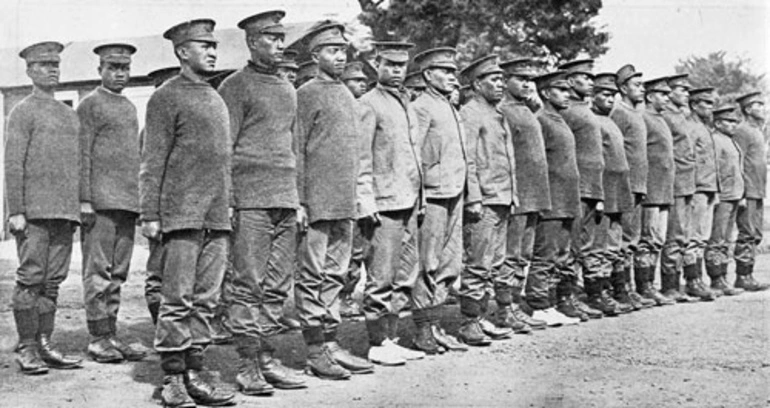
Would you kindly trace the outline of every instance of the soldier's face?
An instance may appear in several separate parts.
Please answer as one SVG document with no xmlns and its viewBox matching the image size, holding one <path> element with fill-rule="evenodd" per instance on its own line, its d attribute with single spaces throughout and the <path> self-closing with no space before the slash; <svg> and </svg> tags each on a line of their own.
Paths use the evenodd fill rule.
<svg viewBox="0 0 770 408">
<path fill-rule="evenodd" d="M 669 92 L 654 91 L 647 94 L 647 101 L 654 111 L 658 112 L 662 112 L 667 104 L 670 103 Z"/>
<path fill-rule="evenodd" d="M 349 89 L 356 99 L 357 99 L 366 93 L 367 89 L 367 85 L 366 80 L 362 79 L 350 79 L 345 81 L 345 86 Z"/>
<path fill-rule="evenodd" d="M 450 69 L 436 67 L 438 68 L 430 68 L 424 72 L 424 77 L 427 84 L 444 94 L 449 94 L 452 90 L 456 89 L 457 79 L 455 75 L 455 71 Z"/>
<path fill-rule="evenodd" d="M 645 92 L 642 81 L 640 77 L 635 77 L 626 81 L 620 88 L 624 95 L 629 98 L 632 102 L 637 104 L 643 102 L 644 98 Z"/>
<path fill-rule="evenodd" d="M 277 71 L 278 76 L 288 81 L 289 83 L 294 84 L 296 81 L 297 74 L 296 73 L 293 69 L 281 68 L 280 67 Z"/>
<path fill-rule="evenodd" d="M 345 46 L 328 45 L 319 47 L 317 49 L 313 54 L 314 60 L 318 63 L 319 71 L 323 72 L 327 75 L 333 78 L 339 78 L 344 71 L 345 65 L 347 62 L 347 47 Z"/>
<path fill-rule="evenodd" d="M 569 97 L 570 93 L 568 88 L 560 88 L 552 87 L 545 89 L 542 93 L 545 100 L 558 110 L 562 110 L 569 107 Z"/>
<path fill-rule="evenodd" d="M 130 63 L 103 62 L 99 67 L 99 73 L 101 77 L 103 86 L 109 90 L 117 93 L 121 93 L 128 83 L 130 76 Z"/>
<path fill-rule="evenodd" d="M 700 100 L 691 104 L 691 109 L 701 120 L 705 121 L 709 121 L 711 118 L 711 113 L 714 108 L 714 102 L 706 100 Z"/>
<path fill-rule="evenodd" d="M 189 41 L 177 47 L 177 53 L 181 61 L 185 64 L 189 66 L 192 71 L 198 74 L 210 74 L 214 72 L 217 58 L 217 44 L 212 42 L 196 41 Z"/>
<path fill-rule="evenodd" d="M 403 83 L 406 75 L 407 67 L 407 62 L 395 62 L 381 57 L 378 61 L 377 71 L 378 69 L 378 82 L 383 85 L 393 87 L 400 87 Z"/>
<path fill-rule="evenodd" d="M 680 107 L 684 107 L 688 105 L 689 99 L 689 90 L 682 86 L 674 86 L 671 93 L 669 95 L 671 101 L 675 106 Z"/>
<path fill-rule="evenodd" d="M 745 108 L 745 113 L 755 119 L 760 120 L 764 120 L 765 116 L 765 106 L 764 102 L 760 101 L 755 101 Z"/>
<path fill-rule="evenodd" d="M 574 91 L 580 98 L 584 98 L 588 96 L 592 95 L 593 91 L 594 82 L 592 78 L 586 74 L 581 73 L 572 75 L 567 79 L 570 85 Z"/>
<path fill-rule="evenodd" d="M 247 37 L 247 43 L 252 55 L 252 58 L 268 66 L 274 66 L 282 55 L 284 50 L 284 36 L 277 34 L 255 34 Z"/>
<path fill-rule="evenodd" d="M 714 122 L 714 126 L 719 130 L 726 134 L 732 136 L 739 122 L 731 119 L 719 119 Z"/>
<path fill-rule="evenodd" d="M 507 89 L 509 93 L 513 96 L 518 99 L 525 99 L 529 98 L 532 94 L 535 88 L 534 82 L 527 78 L 513 75 L 508 78 L 506 84 Z"/>
<path fill-rule="evenodd" d="M 59 67 L 59 62 L 51 61 L 44 61 L 40 62 L 34 62 L 29 64 L 27 68 L 27 74 L 35 86 L 44 89 L 50 89 L 56 87 L 59 83 L 60 72 Z"/>
<path fill-rule="evenodd" d="M 594 93 L 593 102 L 596 107 L 600 112 L 607 113 L 612 109 L 614 102 L 615 98 L 615 92 L 608 90 L 601 89 Z"/>
<path fill-rule="evenodd" d="M 491 103 L 495 104 L 502 99 L 504 87 L 503 80 L 503 75 L 501 74 L 492 74 L 486 75 L 474 81 L 474 87 L 479 94 Z"/>
</svg>

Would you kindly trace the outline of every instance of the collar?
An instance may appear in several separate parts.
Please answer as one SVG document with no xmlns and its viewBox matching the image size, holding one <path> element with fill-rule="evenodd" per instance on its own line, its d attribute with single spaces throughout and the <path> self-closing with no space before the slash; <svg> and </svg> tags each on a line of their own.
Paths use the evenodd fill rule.
<svg viewBox="0 0 770 408">
<path fill-rule="evenodd" d="M 247 66 L 256 72 L 261 74 L 270 75 L 275 75 L 277 72 L 277 67 L 269 67 L 261 63 L 253 61 L 254 60 L 249 60 Z"/>
</svg>

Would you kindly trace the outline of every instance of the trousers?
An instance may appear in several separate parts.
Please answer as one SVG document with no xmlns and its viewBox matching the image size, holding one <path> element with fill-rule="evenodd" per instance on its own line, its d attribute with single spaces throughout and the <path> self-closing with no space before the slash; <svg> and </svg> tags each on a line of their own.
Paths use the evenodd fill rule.
<svg viewBox="0 0 770 408">
<path fill-rule="evenodd" d="M 756 251 L 763 238 L 762 230 L 763 226 L 763 200 L 747 198 L 745 207 L 738 207 L 737 220 L 738 236 L 735 245 L 734 253 L 736 265 L 748 267 L 753 267 L 756 257 Z"/>
<path fill-rule="evenodd" d="M 460 281 L 461 311 L 465 314 L 473 317 L 478 316 L 481 311 L 473 306 L 485 300 L 489 294 L 494 293 L 495 289 L 502 286 L 497 284 L 498 276 L 503 283 L 511 281 L 510 277 L 499 277 L 502 273 L 513 273 L 512 269 L 503 267 L 506 255 L 506 239 L 510 210 L 510 206 L 500 205 L 488 206 L 484 205 L 479 220 L 470 220 L 466 217 L 463 228 L 464 264 Z M 507 296 L 509 305 L 511 296 L 509 292 Z"/>
<path fill-rule="evenodd" d="M 525 294 L 527 303 L 534 309 L 547 309 L 556 305 L 556 288 L 561 281 L 573 281 L 577 278 L 574 255 L 572 248 L 573 231 L 575 219 L 571 218 L 541 220 L 536 227 L 532 266 L 526 283 Z"/>
<path fill-rule="evenodd" d="M 658 263 L 660 254 L 667 234 L 669 207 L 653 205 L 652 206 L 642 206 L 641 227 L 641 233 L 638 247 L 634 257 L 634 268 L 656 268 Z M 654 274 L 650 274 L 650 278 L 654 280 Z"/>
<path fill-rule="evenodd" d="M 692 232 L 690 244 L 688 247 L 692 249 L 692 254 L 696 259 L 704 257 L 705 249 L 711 234 L 714 216 L 714 210 L 717 202 L 716 193 L 710 192 L 696 192 L 693 197 L 692 226 Z"/>
<path fill-rule="evenodd" d="M 729 264 L 730 258 L 730 242 L 735 227 L 737 215 L 739 211 L 738 201 L 721 201 L 715 206 L 711 233 L 705 251 L 704 260 L 711 277 L 718 277 L 721 273 L 717 276 L 711 276 L 718 271 L 720 266 Z"/>
<path fill-rule="evenodd" d="M 691 241 L 693 226 L 693 196 L 683 196 L 679 197 L 675 197 L 674 203 L 670 208 L 665 242 L 662 248 L 661 259 L 661 275 L 682 275 L 683 266 L 694 265 L 696 261 L 696 251 Z"/>
</svg>

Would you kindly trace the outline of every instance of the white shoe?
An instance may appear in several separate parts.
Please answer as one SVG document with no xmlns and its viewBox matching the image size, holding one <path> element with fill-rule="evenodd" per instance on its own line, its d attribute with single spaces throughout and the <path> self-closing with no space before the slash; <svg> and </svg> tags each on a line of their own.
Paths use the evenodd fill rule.
<svg viewBox="0 0 770 408">
<path fill-rule="evenodd" d="M 558 316 L 554 315 L 555 310 L 551 308 L 552 309 L 538 310 L 534 310 L 532 317 L 533 319 L 545 321 L 548 327 L 558 327 L 563 325 L 563 323 Z"/>
<path fill-rule="evenodd" d="M 423 351 L 409 349 L 401 346 L 396 342 L 398 342 L 398 338 L 394 339 L 386 339 L 383 343 L 385 346 L 387 341 L 387 347 L 392 347 L 396 353 L 397 353 L 403 358 L 408 361 L 415 360 L 423 359 L 426 355 Z"/>
<path fill-rule="evenodd" d="M 368 358 L 371 362 L 385 366 L 397 366 L 406 364 L 406 360 L 396 348 L 394 348 L 391 340 L 387 339 L 383 341 L 382 346 L 371 346 L 368 353 Z"/>
<path fill-rule="evenodd" d="M 579 324 L 581 320 L 578 318 L 573 318 L 565 315 L 554 308 L 550 308 L 552 309 L 547 309 L 549 310 L 555 315 L 556 315 L 558 320 L 562 322 L 563 325 L 574 325 Z"/>
</svg>

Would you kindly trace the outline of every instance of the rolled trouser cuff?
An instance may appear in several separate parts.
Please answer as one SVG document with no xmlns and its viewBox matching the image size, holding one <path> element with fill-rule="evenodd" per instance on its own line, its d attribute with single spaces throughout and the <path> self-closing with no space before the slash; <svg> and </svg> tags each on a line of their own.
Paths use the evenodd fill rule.
<svg viewBox="0 0 770 408">
<path fill-rule="evenodd" d="M 307 327 L 302 330 L 303 337 L 307 345 L 316 345 L 324 343 L 324 334 L 323 327 L 318 326 L 316 327 Z"/>
<path fill-rule="evenodd" d="M 754 264 L 736 263 L 736 267 L 735 272 L 737 276 L 744 276 L 751 275 L 753 272 Z M 721 276 L 726 275 L 727 270 L 726 266 L 720 273 Z"/>
<path fill-rule="evenodd" d="M 161 367 L 165 374 L 183 374 L 186 368 L 185 363 L 185 352 L 176 352 L 161 352 L 160 355 L 161 363 Z"/>
<path fill-rule="evenodd" d="M 16 283 L 12 297 L 13 310 L 35 310 L 37 312 L 39 294 L 42 287 L 39 285 L 34 285 L 30 286 Z"/>
<path fill-rule="evenodd" d="M 422 323 L 431 322 L 431 308 L 425 308 L 423 309 L 416 309 L 412 311 L 412 318 L 414 322 L 418 325 Z"/>
<path fill-rule="evenodd" d="M 98 320 L 87 320 L 87 327 L 90 335 L 94 337 L 104 337 L 114 333 L 112 330 L 111 323 L 108 319 L 102 319 Z"/>
</svg>

